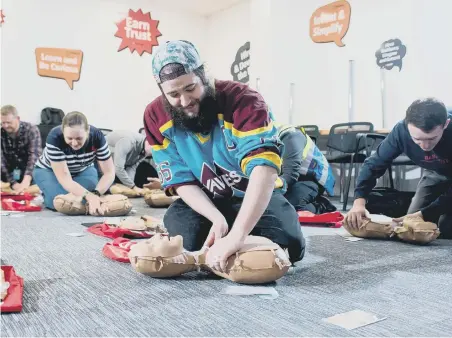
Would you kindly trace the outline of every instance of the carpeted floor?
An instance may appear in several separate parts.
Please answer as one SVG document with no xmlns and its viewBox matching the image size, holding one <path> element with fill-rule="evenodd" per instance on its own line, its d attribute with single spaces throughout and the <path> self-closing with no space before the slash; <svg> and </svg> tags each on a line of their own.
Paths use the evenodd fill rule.
<svg viewBox="0 0 452 338">
<path fill-rule="evenodd" d="M 416 246 L 393 241 L 364 240 L 356 242 L 347 242 L 333 229 L 302 228 L 308 239 L 307 256 L 292 272 L 270 286 L 277 290 L 279 297 L 272 300 L 251 296 L 234 296 L 223 294 L 225 288 L 235 284 L 204 273 L 191 273 L 175 279 L 158 280 L 135 273 L 129 264 L 115 262 L 102 256 L 101 249 L 108 239 L 89 234 L 80 223 L 97 221 L 94 216 L 70 217 L 48 211 L 29 213 L 21 217 L 1 216 L 1 265 L 12 265 L 25 282 L 22 313 L 1 315 L 1 336 L 75 336 L 82 337 L 105 336 L 450 336 L 452 332 L 452 241 L 438 240 L 428 246 Z M 357 309 L 370 312 L 387 319 L 377 323 L 350 331 L 321 321 L 327 317 Z M 164 210 L 148 208 L 142 200 L 133 200 L 137 214 L 163 215 Z M 70 237 L 67 233 L 86 232 L 83 237 Z"/>
</svg>

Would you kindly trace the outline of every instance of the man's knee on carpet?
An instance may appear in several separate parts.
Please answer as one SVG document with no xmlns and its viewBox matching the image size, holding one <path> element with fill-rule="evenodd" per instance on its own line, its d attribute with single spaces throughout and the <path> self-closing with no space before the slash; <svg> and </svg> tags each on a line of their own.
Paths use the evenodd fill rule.
<svg viewBox="0 0 452 338">
<path fill-rule="evenodd" d="M 191 251 L 196 251 L 201 249 L 208 235 L 211 226 L 211 222 L 190 208 L 182 199 L 178 199 L 170 205 L 164 216 L 163 221 L 164 225 L 167 230 L 169 235 L 172 236 L 181 235 L 183 239 L 183 245 L 186 250 Z"/>
<path fill-rule="evenodd" d="M 285 198 L 280 194 L 274 194 L 267 209 L 264 214 L 249 235 L 266 237 L 282 247 L 288 249 L 291 261 L 296 262 L 303 258 L 305 243 L 295 210 Z M 164 224 L 170 236 L 182 235 L 184 248 L 189 251 L 195 251 L 201 249 L 209 233 L 212 223 L 204 217 L 193 210 L 180 198 L 170 206 L 164 216 Z M 229 228 L 233 225 L 232 222 L 236 215 L 224 215 L 225 210 L 222 210 L 223 215 L 230 220 Z M 233 214 L 235 208 L 237 213 L 240 208 L 241 203 L 230 206 Z"/>
</svg>

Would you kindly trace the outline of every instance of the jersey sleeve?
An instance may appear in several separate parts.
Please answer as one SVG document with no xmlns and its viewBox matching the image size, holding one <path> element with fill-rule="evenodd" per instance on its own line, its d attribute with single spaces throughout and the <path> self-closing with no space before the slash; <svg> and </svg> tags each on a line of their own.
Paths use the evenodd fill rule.
<svg viewBox="0 0 452 338">
<path fill-rule="evenodd" d="M 185 185 L 200 185 L 200 183 L 186 164 L 179 154 L 175 145 L 171 140 L 168 134 L 168 130 L 173 126 L 173 121 L 165 115 L 161 108 L 154 106 L 158 105 L 155 101 L 146 108 L 144 115 L 144 126 L 147 140 L 152 148 L 152 153 L 156 166 L 157 171 L 164 190 L 167 195 L 176 195 L 176 188 Z"/>
<path fill-rule="evenodd" d="M 96 151 L 96 156 L 97 160 L 101 161 L 105 161 L 109 159 L 111 157 L 111 153 L 108 144 L 104 135 L 99 129 L 95 129 L 94 140 L 94 146 L 97 150 Z"/>
<path fill-rule="evenodd" d="M 248 89 L 243 93 L 236 95 L 231 95 L 231 97 L 238 97 L 234 105 L 233 103 L 232 124 L 228 127 L 232 128 L 232 138 L 237 147 L 236 158 L 244 174 L 249 177 L 254 167 L 263 165 L 274 167 L 280 175 L 282 162 L 281 157 L 283 145 L 278 136 L 277 128 L 274 125 L 271 114 L 265 101 L 257 92 Z M 225 118 L 225 129 L 228 123 Z"/>
</svg>

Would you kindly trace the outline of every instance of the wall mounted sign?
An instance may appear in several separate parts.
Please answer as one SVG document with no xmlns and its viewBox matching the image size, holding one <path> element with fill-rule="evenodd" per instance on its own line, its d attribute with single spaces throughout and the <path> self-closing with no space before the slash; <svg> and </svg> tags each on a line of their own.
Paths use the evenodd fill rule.
<svg viewBox="0 0 452 338">
<path fill-rule="evenodd" d="M 79 80 L 83 56 L 83 52 L 80 50 L 75 50 L 55 48 L 36 48 L 35 52 L 38 75 L 45 77 L 64 79 L 72 90 L 73 88 L 73 82 Z"/>
<path fill-rule="evenodd" d="M 151 19 L 150 12 L 143 14 L 142 10 L 140 9 L 136 12 L 130 9 L 127 17 L 117 24 L 118 29 L 114 37 L 122 38 L 121 44 L 118 50 L 118 52 L 128 47 L 131 53 L 132 53 L 136 50 L 140 57 L 145 51 L 152 55 L 152 50 L 154 46 L 158 46 L 157 38 L 162 35 L 157 28 L 159 21 Z"/>
<path fill-rule="evenodd" d="M 384 69 L 390 70 L 394 67 L 398 67 L 400 72 L 402 68 L 402 60 L 406 54 L 406 46 L 402 44 L 401 39 L 392 39 L 387 41 L 383 42 L 379 50 L 377 50 L 375 54 L 376 58 L 376 62 L 379 67 Z"/>
<path fill-rule="evenodd" d="M 233 81 L 236 81 L 244 83 L 249 83 L 249 73 L 248 69 L 250 65 L 250 43 L 249 41 L 242 45 L 238 50 L 234 61 L 231 66 L 231 73 L 233 77 Z"/>
<path fill-rule="evenodd" d="M 344 0 L 340 0 L 318 8 L 312 15 L 310 21 L 310 36 L 313 42 L 318 43 L 323 43 L 334 42 L 337 46 L 342 47 L 346 45 L 342 41 L 348 30 L 350 22 L 351 10 L 350 4 Z"/>
<path fill-rule="evenodd" d="M 4 19 L 6 17 L 3 13 L 3 10 L 0 10 L 0 25 L 4 23 L 5 22 Z"/>
</svg>

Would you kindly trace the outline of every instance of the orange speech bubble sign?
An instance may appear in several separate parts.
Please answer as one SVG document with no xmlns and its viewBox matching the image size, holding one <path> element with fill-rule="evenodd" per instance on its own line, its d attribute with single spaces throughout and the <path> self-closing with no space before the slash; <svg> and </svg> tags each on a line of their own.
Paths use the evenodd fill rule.
<svg viewBox="0 0 452 338">
<path fill-rule="evenodd" d="M 318 8 L 312 15 L 310 21 L 310 37 L 314 42 L 319 43 L 335 42 L 337 46 L 341 47 L 345 46 L 342 41 L 343 36 L 344 37 L 348 30 L 350 22 L 351 8 L 350 4 L 344 0 L 340 0 Z"/>
<path fill-rule="evenodd" d="M 49 77 L 63 79 L 65 80 L 71 89 L 73 89 L 73 82 L 78 81 L 80 77 L 81 65 L 83 56 L 83 52 L 80 50 L 75 50 L 55 48 L 36 48 L 35 52 L 38 75 L 45 77 Z"/>
</svg>

